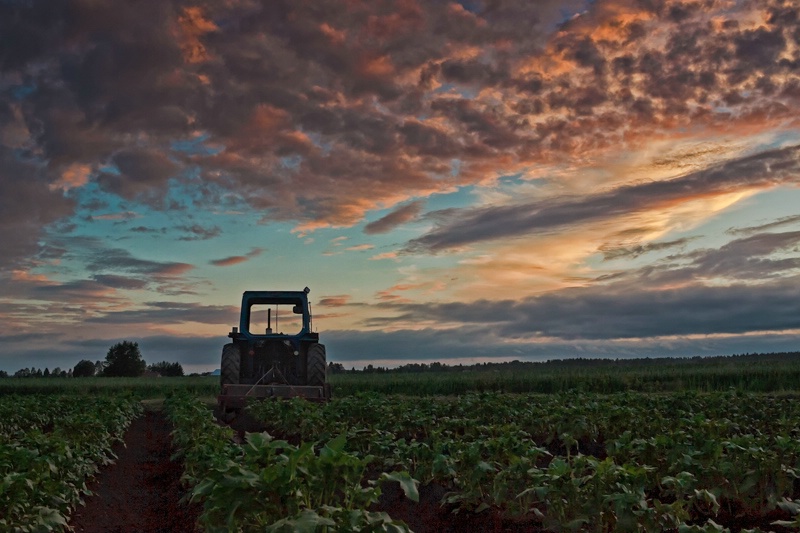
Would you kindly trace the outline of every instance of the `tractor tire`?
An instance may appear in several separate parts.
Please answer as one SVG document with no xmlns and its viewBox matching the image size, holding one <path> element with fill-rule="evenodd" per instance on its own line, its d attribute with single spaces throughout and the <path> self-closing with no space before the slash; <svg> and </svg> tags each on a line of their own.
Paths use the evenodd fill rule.
<svg viewBox="0 0 800 533">
<path fill-rule="evenodd" d="M 228 384 L 239 384 L 240 378 L 240 370 L 241 358 L 239 349 L 236 345 L 229 343 L 224 346 L 222 354 L 220 374 L 220 382 L 223 387 Z"/>
<path fill-rule="evenodd" d="M 307 384 L 311 386 L 324 386 L 326 382 L 326 372 L 327 366 L 325 349 L 324 345 L 315 343 L 310 346 L 307 353 Z"/>
</svg>

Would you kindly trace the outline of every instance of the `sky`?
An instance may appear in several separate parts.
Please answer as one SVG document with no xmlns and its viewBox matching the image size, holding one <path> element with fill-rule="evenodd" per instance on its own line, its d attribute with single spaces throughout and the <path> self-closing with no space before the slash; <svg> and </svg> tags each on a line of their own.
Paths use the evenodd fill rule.
<svg viewBox="0 0 800 533">
<path fill-rule="evenodd" d="M 464 0 L 213 0 L 0 0 L 0 369 L 72 367 L 82 359 L 101 360 L 116 341 L 137 341 L 146 362 L 177 361 L 189 372 L 216 369 L 244 290 L 310 290 L 314 323 L 331 361 L 350 367 L 441 361 L 449 364 L 558 358 L 695 356 L 800 350 L 800 6 L 793 0 Z"/>
</svg>

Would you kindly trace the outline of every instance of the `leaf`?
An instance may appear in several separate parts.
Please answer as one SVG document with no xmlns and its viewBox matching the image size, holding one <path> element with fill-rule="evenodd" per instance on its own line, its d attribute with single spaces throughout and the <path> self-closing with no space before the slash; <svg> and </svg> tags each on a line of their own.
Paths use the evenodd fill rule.
<svg viewBox="0 0 800 533">
<path fill-rule="evenodd" d="M 387 481 L 395 481 L 399 483 L 406 497 L 415 502 L 419 502 L 418 481 L 410 476 L 408 472 L 403 471 L 403 472 L 382 473 L 381 479 Z"/>
<path fill-rule="evenodd" d="M 790 512 L 793 515 L 800 515 L 800 500 L 794 500 L 794 501 L 784 498 L 779 502 L 777 502 L 777 506 L 783 510 Z"/>
<path fill-rule="evenodd" d="M 318 527 L 327 526 L 335 526 L 336 522 L 332 519 L 321 516 L 314 510 L 306 509 L 295 517 L 282 519 L 266 527 L 265 532 L 281 532 L 314 533 Z"/>
<path fill-rule="evenodd" d="M 490 507 L 486 502 L 482 502 L 474 511 L 475 514 L 481 513 L 481 512 L 490 508 Z"/>
</svg>

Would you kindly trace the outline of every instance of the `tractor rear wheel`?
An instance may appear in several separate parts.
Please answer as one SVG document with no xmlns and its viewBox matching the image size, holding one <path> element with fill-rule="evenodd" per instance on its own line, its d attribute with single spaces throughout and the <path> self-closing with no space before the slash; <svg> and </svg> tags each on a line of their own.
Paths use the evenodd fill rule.
<svg viewBox="0 0 800 533">
<path fill-rule="evenodd" d="M 325 349 L 324 345 L 315 343 L 310 346 L 307 353 L 307 384 L 311 386 L 324 386 L 326 381 L 326 370 L 327 366 Z"/>
<path fill-rule="evenodd" d="M 222 387 L 228 384 L 238 384 L 240 379 L 240 366 L 241 360 L 239 348 L 235 344 L 229 343 L 224 346 L 222 354 L 220 374 L 220 382 Z"/>
</svg>

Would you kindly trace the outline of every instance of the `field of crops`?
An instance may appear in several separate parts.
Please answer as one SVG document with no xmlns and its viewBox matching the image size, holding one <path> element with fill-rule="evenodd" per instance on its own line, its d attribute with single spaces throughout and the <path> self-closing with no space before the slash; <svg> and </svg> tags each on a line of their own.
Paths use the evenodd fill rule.
<svg viewBox="0 0 800 533">
<path fill-rule="evenodd" d="M 143 398 L 167 398 L 162 408 L 171 423 L 174 460 L 181 462 L 186 494 L 201 531 L 410 531 L 574 531 L 587 532 L 800 531 L 800 394 L 797 380 L 788 379 L 796 363 L 782 368 L 770 365 L 655 368 L 643 364 L 627 371 L 610 365 L 593 373 L 581 369 L 553 368 L 539 374 L 507 374 L 493 371 L 453 374 L 349 374 L 334 376 L 334 399 L 325 405 L 293 400 L 255 403 L 229 427 L 216 422 L 210 409 L 219 378 L 0 380 L 0 531 L 64 531 L 76 506 L 90 497 L 86 482 L 115 457 L 112 449 L 141 410 Z M 146 400 L 151 409 L 162 401 Z"/>
<path fill-rule="evenodd" d="M 142 406 L 138 401 L 114 396 L 91 398 L 68 395 L 42 395 L 28 396 L 7 395 L 0 397 L 0 531 L 35 532 L 39 531 L 62 530 L 67 525 L 67 518 L 89 492 L 86 485 L 87 479 L 97 473 L 100 466 L 107 464 L 115 458 L 111 446 L 120 439 L 131 420 L 141 412 Z"/>
<path fill-rule="evenodd" d="M 497 530 L 550 531 L 797 531 L 800 525 L 800 404 L 795 396 L 734 393 L 701 394 L 687 392 L 669 395 L 627 393 L 608 395 L 577 393 L 553 395 L 479 394 L 421 399 L 407 396 L 356 395 L 321 405 L 299 401 L 258 403 L 249 412 L 267 432 L 248 434 L 237 444 L 231 429 L 217 426 L 199 401 L 186 397 L 172 399 L 169 408 L 176 425 L 176 440 L 186 463 L 186 479 L 193 487 L 194 498 L 206 506 L 201 520 L 207 531 L 289 531 L 327 526 L 329 531 L 404 530 L 398 519 L 410 520 L 424 511 L 407 504 L 399 517 L 381 503 L 380 490 L 398 481 L 407 497 L 417 501 L 426 492 L 441 495 L 439 523 L 422 525 L 427 531 L 448 530 L 447 514 L 475 523 L 490 521 Z"/>
</svg>

